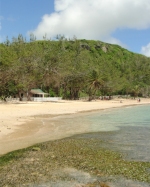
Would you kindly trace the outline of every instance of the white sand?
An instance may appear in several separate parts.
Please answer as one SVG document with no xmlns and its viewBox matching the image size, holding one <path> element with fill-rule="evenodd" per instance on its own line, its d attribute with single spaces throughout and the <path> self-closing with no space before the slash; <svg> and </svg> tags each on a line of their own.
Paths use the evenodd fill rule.
<svg viewBox="0 0 150 187">
<path fill-rule="evenodd" d="M 51 125 L 51 130 L 49 133 L 49 138 L 44 137 L 47 130 L 48 130 L 46 124 L 44 127 L 44 122 L 45 116 L 41 115 L 53 115 L 68 114 L 75 113 L 83 111 L 88 111 L 105 109 L 133 105 L 150 104 L 150 99 L 142 99 L 141 102 L 137 102 L 137 100 L 131 100 L 127 99 L 123 99 L 121 103 L 119 99 L 118 100 L 102 101 L 94 101 L 90 102 L 80 101 L 70 101 L 48 102 L 43 102 L 39 103 L 35 102 L 31 102 L 9 103 L 0 103 L 0 154 L 4 154 L 10 151 L 18 149 L 29 146 L 35 143 L 53 139 L 61 138 L 70 135 L 68 134 L 63 134 L 66 130 L 59 132 L 58 127 L 54 128 L 53 122 Z M 78 133 L 83 131 L 82 127 L 79 127 L 79 129 L 72 129 L 72 133 Z M 37 117 L 35 117 L 39 115 L 41 116 L 37 122 Z M 40 132 L 40 140 L 39 137 L 39 130 Z M 71 135 L 71 130 L 69 130 L 69 131 Z M 41 137 L 43 132 L 43 138 Z M 50 126 L 49 129 L 50 131 Z M 57 128 L 57 133 L 56 131 Z"/>
</svg>

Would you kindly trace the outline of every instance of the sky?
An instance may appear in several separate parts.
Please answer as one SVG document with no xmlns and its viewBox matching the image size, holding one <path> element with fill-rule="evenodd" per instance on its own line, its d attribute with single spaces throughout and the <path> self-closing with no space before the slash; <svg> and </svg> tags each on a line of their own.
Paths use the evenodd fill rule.
<svg viewBox="0 0 150 187">
<path fill-rule="evenodd" d="M 35 35 L 37 40 L 42 40 L 44 35 L 49 39 L 54 39 L 58 34 L 63 35 L 67 38 L 73 38 L 74 36 L 78 39 L 99 40 L 105 42 L 119 45 L 131 51 L 136 53 L 140 53 L 150 57 L 150 0 L 0 0 L 0 42 L 4 42 L 7 36 L 10 41 L 12 37 L 16 37 L 21 34 L 28 39 L 31 33 Z"/>
</svg>

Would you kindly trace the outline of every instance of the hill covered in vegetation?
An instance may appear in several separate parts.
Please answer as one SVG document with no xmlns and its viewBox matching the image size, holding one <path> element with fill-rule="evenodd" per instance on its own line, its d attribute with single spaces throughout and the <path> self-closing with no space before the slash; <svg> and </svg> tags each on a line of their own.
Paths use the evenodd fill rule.
<svg viewBox="0 0 150 187">
<path fill-rule="evenodd" d="M 130 94 L 136 97 L 137 95 L 150 96 L 150 58 L 129 51 L 119 46 L 106 43 L 100 41 L 86 40 L 79 40 L 75 38 L 70 40 L 65 39 L 64 37 L 60 37 L 57 41 L 46 40 L 36 41 L 35 38 L 31 38 L 30 42 L 26 42 L 21 34 L 17 38 L 13 38 L 12 41 L 7 40 L 3 43 L 0 44 L 0 96 L 3 97 L 12 96 L 23 91 L 28 92 L 33 88 L 41 88 L 46 92 L 50 93 L 51 96 L 61 96 L 66 99 L 77 99 L 84 96 L 89 96 L 90 100 L 94 96 L 118 94 Z"/>
</svg>

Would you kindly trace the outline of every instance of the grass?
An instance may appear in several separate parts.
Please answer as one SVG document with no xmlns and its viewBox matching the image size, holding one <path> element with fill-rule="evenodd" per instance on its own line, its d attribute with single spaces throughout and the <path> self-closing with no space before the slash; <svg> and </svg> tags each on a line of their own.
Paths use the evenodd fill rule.
<svg viewBox="0 0 150 187">
<path fill-rule="evenodd" d="M 7 154 L 5 154 L 5 155 L 0 157 L 0 167 L 4 166 L 5 165 L 10 163 L 11 162 L 16 161 L 22 157 L 23 157 L 23 154 L 28 150 L 26 149 L 20 149 L 22 150 L 13 151 Z"/>
</svg>

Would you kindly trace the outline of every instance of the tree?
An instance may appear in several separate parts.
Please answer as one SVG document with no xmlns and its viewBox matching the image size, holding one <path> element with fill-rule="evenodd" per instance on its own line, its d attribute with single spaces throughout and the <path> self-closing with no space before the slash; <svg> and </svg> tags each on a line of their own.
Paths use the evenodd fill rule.
<svg viewBox="0 0 150 187">
<path fill-rule="evenodd" d="M 139 93 L 140 95 L 141 89 L 139 85 L 136 85 L 132 88 L 131 93 L 132 94 L 134 98 L 138 97 Z"/>
<path fill-rule="evenodd" d="M 96 70 L 92 70 L 89 74 L 87 82 L 88 84 L 88 89 L 89 87 L 88 91 L 89 97 L 89 101 L 91 101 L 95 95 L 96 93 L 96 91 L 98 91 L 104 87 L 104 82 L 101 76 Z"/>
</svg>

